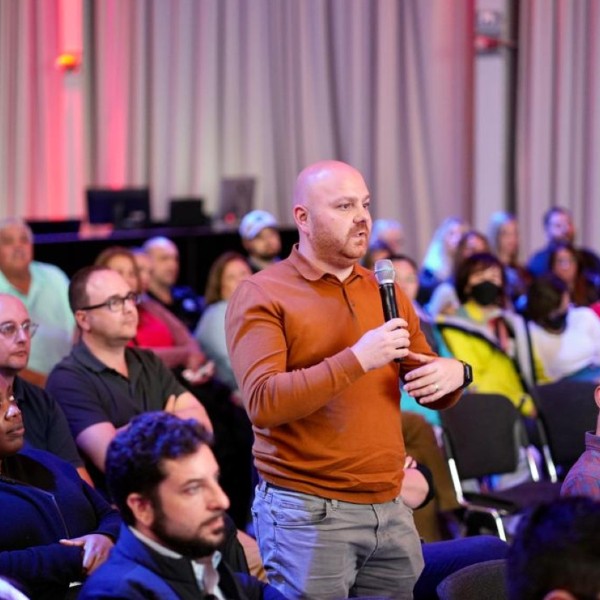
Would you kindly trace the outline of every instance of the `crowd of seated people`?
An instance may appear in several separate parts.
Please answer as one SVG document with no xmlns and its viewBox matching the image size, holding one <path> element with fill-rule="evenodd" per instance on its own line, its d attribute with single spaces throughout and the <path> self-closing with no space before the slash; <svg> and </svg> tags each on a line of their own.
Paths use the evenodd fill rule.
<svg viewBox="0 0 600 600">
<path fill-rule="evenodd" d="M 34 344 L 42 332 L 54 330 L 46 293 L 51 289 L 68 304 L 66 278 L 32 260 L 32 238 L 25 224 L 13 220 L 0 226 L 0 260 L 0 279 L 6 283 L 6 294 L 0 294 L 0 379 L 6 383 L 2 405 L 6 423 L 25 422 L 24 437 L 32 448 L 18 449 L 18 427 L 0 429 L 0 442 L 8 440 L 17 448 L 8 452 L 0 446 L 0 483 L 5 494 L 25 486 L 30 492 L 20 502 L 36 502 L 37 487 L 42 496 L 53 495 L 66 516 L 67 533 L 49 530 L 48 523 L 34 523 L 32 538 L 17 540 L 18 527 L 5 529 L 0 556 L 0 574 L 21 584 L 32 597 L 66 597 L 70 584 L 84 580 L 105 558 L 117 535 L 114 513 L 101 497 L 106 491 L 103 473 L 107 446 L 135 415 L 155 409 L 185 417 L 194 414 L 219 436 L 219 414 L 208 401 L 209 410 L 198 413 L 200 404 L 190 389 L 205 403 L 202 392 L 195 389 L 213 378 L 227 386 L 226 405 L 230 411 L 230 392 L 237 388 L 228 360 L 222 328 L 227 301 L 239 282 L 252 274 L 244 256 L 230 251 L 217 259 L 210 272 L 204 302 L 193 290 L 177 295 L 179 268 L 176 246 L 168 240 L 153 238 L 139 251 L 111 246 L 98 257 L 95 265 L 119 272 L 120 280 L 107 279 L 101 268 L 87 274 L 102 280 L 74 296 L 59 341 Z M 372 258 L 392 258 L 400 288 L 411 298 L 431 346 L 441 355 L 451 355 L 471 363 L 474 373 L 473 391 L 503 393 L 528 417 L 536 415 L 529 391 L 534 383 L 566 379 L 600 380 L 600 318 L 588 307 L 599 308 L 600 290 L 594 252 L 573 246 L 574 230 L 567 211 L 555 207 L 545 217 L 549 245 L 530 260 L 531 272 L 519 262 L 518 222 L 513 215 L 498 212 L 491 217 L 488 238 L 453 216 L 439 226 L 421 268 L 409 257 L 397 254 L 403 238 L 399 222 L 382 219 L 380 229 L 375 228 Z M 433 471 L 433 503 L 416 511 L 417 521 L 431 509 L 438 515 L 458 508 L 432 426 L 440 424 L 436 414 L 403 394 L 402 410 L 420 412 L 428 421 L 407 414 L 402 426 L 408 450 Z M 55 572 L 23 575 L 31 566 L 20 553 L 44 545 L 65 563 L 60 578 Z M 249 441 L 245 436 L 247 481 L 223 469 L 224 487 L 235 505 L 237 488 L 248 487 L 251 475 Z M 265 229 L 277 229 L 275 220 L 257 221 L 253 215 L 243 233 L 250 242 Z M 246 488 L 243 508 L 231 513 L 239 529 L 247 524 L 249 495 Z M 437 303 L 436 294 L 450 299 L 446 309 L 427 311 L 416 298 L 429 300 L 428 309 Z M 424 539 L 437 539 L 451 532 L 422 525 Z M 408 497 L 417 476 L 408 475 L 403 492 Z M 47 472 L 62 485 L 65 491 L 48 487 Z M 24 380 L 31 371 L 29 379 L 43 385 L 52 371 L 46 391 Z M 80 509 L 97 516 L 77 522 Z M 46 366 L 39 366 L 34 354 L 45 355 Z M 87 552 L 88 539 L 102 542 Z M 118 379 L 135 381 L 128 391 Z M 208 358 L 217 369 L 202 369 Z M 164 378 L 172 369 L 181 379 Z M 120 307 L 107 309 L 112 297 Z M 99 495 L 85 483 L 86 479 L 97 487 Z M 49 557 L 46 567 L 57 570 Z M 14 508 L 28 515 L 29 508 Z M 250 435 L 247 421 L 241 427 Z M 163 292 L 171 289 L 170 300 Z"/>
<path fill-rule="evenodd" d="M 431 346 L 439 353 L 448 353 L 471 364 L 475 380 L 469 390 L 486 393 L 500 393 L 508 397 L 523 414 L 532 440 L 537 442 L 536 409 L 531 392 L 535 384 L 564 379 L 600 381 L 597 341 L 600 322 L 589 308 L 600 308 L 600 303 L 593 304 L 600 290 L 594 270 L 594 254 L 588 249 L 581 253 L 572 246 L 574 231 L 568 212 L 563 209 L 551 209 L 545 217 L 545 222 L 559 220 L 559 226 L 549 227 L 554 233 L 542 255 L 547 259 L 545 276 L 537 277 L 520 264 L 518 226 L 515 216 L 504 212 L 492 214 L 488 228 L 489 240 L 477 231 L 463 229 L 452 255 L 449 251 L 440 260 L 440 232 L 450 232 L 458 223 L 449 219 L 443 223 L 430 247 L 437 248 L 438 264 L 453 264 L 452 273 L 437 283 L 423 265 L 419 279 L 430 285 L 429 292 L 419 297 L 432 297 L 425 308 L 414 302 Z M 397 281 L 407 295 L 414 299 L 416 262 L 388 254 L 397 268 Z M 439 424 L 438 414 L 403 396 L 403 410 L 414 410 L 425 415 L 433 425 Z M 577 291 L 577 300 L 571 301 L 569 290 Z"/>
</svg>

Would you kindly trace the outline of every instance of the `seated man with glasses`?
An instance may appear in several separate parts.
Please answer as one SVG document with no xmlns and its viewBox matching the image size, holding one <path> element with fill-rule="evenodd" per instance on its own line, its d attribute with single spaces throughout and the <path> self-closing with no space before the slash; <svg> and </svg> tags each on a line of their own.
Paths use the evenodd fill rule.
<svg viewBox="0 0 600 600">
<path fill-rule="evenodd" d="M 21 300 L 13 295 L 0 293 L 0 377 L 4 378 L 12 388 L 22 414 L 26 427 L 25 438 L 29 445 L 35 448 L 47 451 L 61 458 L 72 465 L 87 482 L 89 476 L 78 453 L 62 409 L 42 388 L 23 379 L 19 374 L 27 368 L 31 346 L 31 340 L 39 326 L 31 320 L 27 309 Z"/>
<path fill-rule="evenodd" d="M 128 342 L 135 337 L 138 323 L 137 303 L 138 298 L 120 274 L 110 269 L 94 266 L 82 269 L 73 276 L 69 288 L 69 302 L 80 332 L 80 341 L 72 350 L 51 372 L 46 388 L 52 397 L 61 404 L 78 447 L 84 458 L 95 484 L 101 491 L 105 491 L 104 476 L 105 459 L 107 447 L 119 429 L 127 427 L 132 417 L 147 411 L 164 410 L 185 418 L 194 418 L 212 431 L 212 427 L 205 410 L 198 400 L 177 381 L 169 369 L 150 351 L 127 347 Z"/>
</svg>

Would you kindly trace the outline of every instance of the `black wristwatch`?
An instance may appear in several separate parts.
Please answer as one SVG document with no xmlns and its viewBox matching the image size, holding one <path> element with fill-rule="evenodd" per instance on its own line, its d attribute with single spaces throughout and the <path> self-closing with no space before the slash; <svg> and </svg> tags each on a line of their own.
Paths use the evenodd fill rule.
<svg viewBox="0 0 600 600">
<path fill-rule="evenodd" d="M 464 377 L 463 384 L 457 389 L 461 390 L 466 388 L 472 383 L 473 379 L 473 374 L 471 365 L 464 361 L 460 360 L 463 366 L 464 372 Z"/>
</svg>

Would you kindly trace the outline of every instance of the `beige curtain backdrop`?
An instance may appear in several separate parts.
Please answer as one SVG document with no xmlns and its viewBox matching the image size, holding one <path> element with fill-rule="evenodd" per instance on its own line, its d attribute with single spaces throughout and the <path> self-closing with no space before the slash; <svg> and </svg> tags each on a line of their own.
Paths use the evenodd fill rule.
<svg viewBox="0 0 600 600">
<path fill-rule="evenodd" d="M 95 129 L 91 179 L 92 183 L 151 183 L 157 217 L 165 217 L 168 198 L 178 195 L 204 195 L 210 211 L 215 211 L 220 177 L 253 174 L 258 179 L 257 204 L 275 213 L 285 223 L 291 223 L 290 196 L 296 173 L 312 161 L 331 157 L 350 162 L 364 173 L 373 193 L 376 216 L 397 217 L 408 227 L 411 252 L 421 254 L 434 227 L 445 216 L 456 213 L 469 217 L 472 108 L 472 5 L 471 1 L 311 0 L 183 0 L 135 2 L 119 0 L 89 3 L 94 34 L 91 70 L 93 80 L 90 113 Z"/>
<path fill-rule="evenodd" d="M 419 0 L 111 0 L 85 1 L 84 64 L 81 73 L 64 74 L 53 65 L 61 50 L 60 0 L 0 0 L 0 214 L 42 218 L 84 215 L 83 189 L 87 185 L 151 185 L 155 218 L 166 217 L 168 200 L 175 195 L 205 196 L 209 211 L 216 209 L 219 181 L 224 176 L 248 174 L 258 177 L 257 204 L 276 213 L 283 223 L 290 223 L 290 193 L 296 173 L 309 162 L 328 156 L 351 162 L 363 171 L 373 192 L 375 216 L 398 217 L 408 230 L 408 251 L 420 259 L 435 225 L 449 214 L 471 217 L 473 98 L 473 1 Z M 517 145 L 517 204 L 526 254 L 543 243 L 540 221 L 543 210 L 555 202 L 573 209 L 581 243 L 598 248 L 596 233 L 600 219 L 600 3 L 596 0 L 529 0 L 520 3 L 519 71 Z"/>
<path fill-rule="evenodd" d="M 364 173 L 373 194 L 375 216 L 398 217 L 407 227 L 410 252 L 420 257 L 436 224 L 451 213 L 469 217 L 472 154 L 472 0 L 167 0 L 106 0 L 85 2 L 84 68 L 81 74 L 64 76 L 52 66 L 59 48 L 52 40 L 56 27 L 56 1 L 0 0 L 0 195 L 11 200 L 0 211 L 29 217 L 82 216 L 84 185 L 151 185 L 155 218 L 165 218 L 170 197 L 195 194 L 206 198 L 209 211 L 215 210 L 221 177 L 253 174 L 258 180 L 256 204 L 274 212 L 285 223 L 291 223 L 290 198 L 295 175 L 309 162 L 327 157 L 350 162 Z M 83 181 L 74 196 L 68 194 L 63 133 L 70 113 L 51 108 L 65 94 L 68 80 L 85 90 L 84 125 L 72 135 L 82 139 L 83 151 L 69 160 Z M 23 59 L 36 67 L 25 69 Z"/>
<path fill-rule="evenodd" d="M 596 0 L 528 0 L 521 3 L 519 53 L 518 123 L 517 136 L 517 204 L 525 247 L 531 250 L 544 245 L 541 220 L 544 210 L 555 203 L 572 209 L 578 233 L 578 243 L 600 250 L 598 231 L 600 224 L 600 2 Z"/>
</svg>

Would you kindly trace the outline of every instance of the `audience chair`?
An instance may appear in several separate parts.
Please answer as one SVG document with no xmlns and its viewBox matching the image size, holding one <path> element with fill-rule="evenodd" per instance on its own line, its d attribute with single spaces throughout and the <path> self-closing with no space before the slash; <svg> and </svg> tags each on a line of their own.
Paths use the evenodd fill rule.
<svg viewBox="0 0 600 600">
<path fill-rule="evenodd" d="M 521 513 L 528 508 L 542 502 L 559 497 L 560 485 L 554 482 L 542 481 L 530 445 L 521 415 L 509 399 L 499 394 L 466 393 L 456 405 L 440 413 L 443 431 L 442 437 L 454 487 L 459 501 L 466 508 L 464 517 L 468 536 L 477 533 L 484 526 L 495 532 L 503 541 L 507 539 L 503 518 Z M 516 472 L 519 463 L 520 451 L 525 453 L 531 480 L 507 489 L 486 491 L 484 484 L 480 492 L 470 492 L 463 489 L 463 481 L 475 479 L 483 483 L 494 475 Z"/>
<path fill-rule="evenodd" d="M 598 409 L 594 400 L 594 390 L 597 384 L 592 382 L 562 380 L 554 383 L 535 386 L 533 395 L 538 411 L 538 427 L 546 466 L 552 481 L 558 481 L 560 473 L 565 474 L 577 460 L 585 449 L 585 431 L 595 431 L 598 414 Z"/>
<path fill-rule="evenodd" d="M 508 597 L 506 581 L 506 559 L 499 559 L 479 563 L 468 566 L 450 575 L 438 585 L 437 592 L 440 600 L 479 600 L 483 597 L 487 600 L 506 600 Z"/>
</svg>

